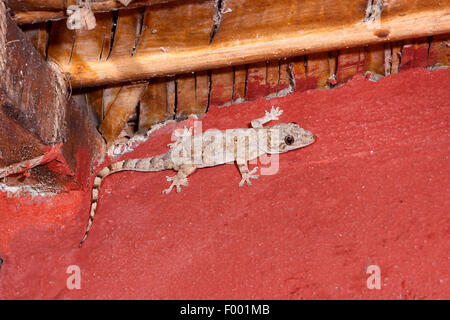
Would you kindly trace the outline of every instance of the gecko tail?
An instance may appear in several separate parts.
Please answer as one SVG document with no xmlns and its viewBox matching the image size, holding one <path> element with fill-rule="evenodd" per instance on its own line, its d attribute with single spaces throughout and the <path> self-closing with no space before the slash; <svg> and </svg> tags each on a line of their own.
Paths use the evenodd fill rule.
<svg viewBox="0 0 450 320">
<path fill-rule="evenodd" d="M 172 169 L 172 166 L 167 153 L 150 158 L 136 159 L 130 159 L 117 162 L 105 167 L 100 171 L 99 171 L 94 179 L 91 202 L 90 213 L 88 224 L 84 235 L 78 246 L 81 248 L 87 237 L 93 223 L 98 202 L 100 186 L 104 178 L 114 173 L 128 170 L 146 172 L 153 172 Z"/>
<path fill-rule="evenodd" d="M 109 166 L 104 168 L 98 173 L 94 179 L 94 181 L 92 189 L 92 193 L 90 210 L 90 214 L 88 224 L 84 235 L 82 239 L 79 244 L 80 249 L 87 238 L 87 237 L 93 223 L 97 206 L 100 186 L 103 179 L 110 174 L 114 173 L 112 166 L 112 165 Z"/>
</svg>

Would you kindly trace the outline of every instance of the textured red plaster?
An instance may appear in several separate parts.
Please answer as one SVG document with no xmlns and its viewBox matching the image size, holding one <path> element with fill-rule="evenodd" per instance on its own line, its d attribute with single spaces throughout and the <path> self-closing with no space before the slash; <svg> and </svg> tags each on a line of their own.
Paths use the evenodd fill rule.
<svg viewBox="0 0 450 320">
<path fill-rule="evenodd" d="M 110 176 L 103 183 L 95 222 L 85 246 L 79 251 L 77 245 L 83 234 L 89 211 L 89 193 L 72 192 L 46 199 L 2 199 L 1 206 L 0 254 L 4 260 L 0 273 L 0 298 L 57 298 L 61 299 L 112 298 L 196 299 L 203 298 L 232 298 L 315 299 L 323 298 L 412 299 L 450 298 L 449 271 L 449 168 L 450 70 L 431 71 L 412 69 L 373 83 L 359 76 L 344 86 L 333 90 L 314 90 L 275 99 L 211 109 L 203 119 L 203 129 L 242 127 L 274 104 L 286 110 L 280 121 L 295 121 L 317 135 L 317 141 L 307 148 L 281 155 L 279 172 L 272 176 L 263 176 L 250 187 L 237 187 L 240 178 L 236 166 L 228 165 L 200 170 L 190 177 L 189 185 L 179 194 L 162 195 L 161 190 L 167 187 L 166 172 L 152 173 L 125 172 Z M 184 123 L 169 125 L 154 133 L 151 139 L 122 158 L 137 157 L 163 152 L 173 129 Z M 368 290 L 366 268 L 373 263 L 381 267 L 382 290 Z M 82 272 L 81 290 L 66 289 L 67 266 L 77 264 Z M 2 236 L 8 228 L 17 230 L 11 238 Z"/>
<path fill-rule="evenodd" d="M 53 152 L 49 155 L 51 155 L 46 162 L 48 162 L 47 166 L 50 170 L 66 175 L 73 175 L 73 173 L 68 164 L 62 153 L 62 152 L 61 148 L 63 144 L 61 143 L 59 144 L 58 144 L 56 148 L 53 148 Z"/>
</svg>

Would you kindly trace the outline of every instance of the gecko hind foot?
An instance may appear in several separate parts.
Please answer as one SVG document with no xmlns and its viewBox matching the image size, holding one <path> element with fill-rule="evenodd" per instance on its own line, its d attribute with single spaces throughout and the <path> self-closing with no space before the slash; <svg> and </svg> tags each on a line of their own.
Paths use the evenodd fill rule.
<svg viewBox="0 0 450 320">
<path fill-rule="evenodd" d="M 258 179 L 260 175 L 254 174 L 258 169 L 258 167 L 255 167 L 253 170 L 247 173 L 242 174 L 242 178 L 239 184 L 239 187 L 242 187 L 244 184 L 246 182 L 248 186 L 251 186 L 252 184 L 250 180 L 251 179 Z"/>
<path fill-rule="evenodd" d="M 181 186 L 188 186 L 188 179 L 186 178 L 181 178 L 176 175 L 172 177 L 168 176 L 166 176 L 166 180 L 168 181 L 172 181 L 172 183 L 169 187 L 169 188 L 162 191 L 163 194 L 169 194 L 172 190 L 174 186 L 176 188 L 176 192 L 181 192 Z"/>
<path fill-rule="evenodd" d="M 180 131 L 175 131 L 174 136 L 175 134 L 176 140 L 176 141 L 172 143 L 167 144 L 167 145 L 169 148 L 173 148 L 180 144 L 186 137 L 189 137 L 193 135 L 192 133 L 193 131 L 193 127 L 187 128 L 185 125 L 182 133 L 178 132 Z"/>
</svg>

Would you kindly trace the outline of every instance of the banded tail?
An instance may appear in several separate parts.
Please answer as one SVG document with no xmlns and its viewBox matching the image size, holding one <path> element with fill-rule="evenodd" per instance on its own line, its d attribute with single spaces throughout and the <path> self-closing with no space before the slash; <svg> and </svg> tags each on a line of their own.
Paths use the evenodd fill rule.
<svg viewBox="0 0 450 320">
<path fill-rule="evenodd" d="M 140 159 L 132 159 L 120 161 L 112 164 L 102 169 L 95 177 L 92 189 L 92 195 L 90 213 L 89 221 L 83 238 L 79 245 L 80 249 L 87 237 L 93 222 L 97 206 L 100 186 L 104 178 L 105 178 L 109 175 L 122 171 L 128 171 L 155 172 L 170 169 L 172 169 L 172 162 L 170 161 L 170 157 L 168 153 L 153 157 Z"/>
</svg>

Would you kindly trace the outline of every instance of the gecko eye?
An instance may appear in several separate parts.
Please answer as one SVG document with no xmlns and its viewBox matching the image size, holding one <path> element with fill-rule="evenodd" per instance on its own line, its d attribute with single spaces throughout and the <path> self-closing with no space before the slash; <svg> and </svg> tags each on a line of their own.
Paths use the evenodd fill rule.
<svg viewBox="0 0 450 320">
<path fill-rule="evenodd" d="M 290 145 L 294 143 L 294 137 L 290 135 L 286 136 L 284 140 L 287 145 Z"/>
</svg>

